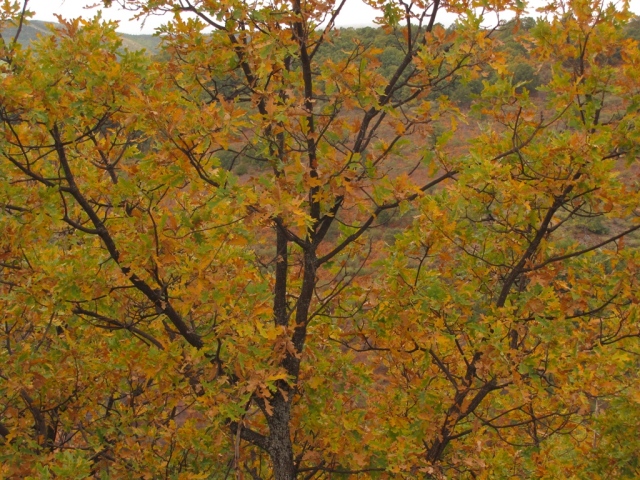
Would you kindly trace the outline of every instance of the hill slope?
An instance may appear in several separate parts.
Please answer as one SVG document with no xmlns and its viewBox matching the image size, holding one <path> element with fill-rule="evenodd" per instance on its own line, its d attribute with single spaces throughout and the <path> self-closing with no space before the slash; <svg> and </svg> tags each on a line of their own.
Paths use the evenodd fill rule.
<svg viewBox="0 0 640 480">
<path fill-rule="evenodd" d="M 19 43 L 24 46 L 29 44 L 33 41 L 40 35 L 50 35 L 52 26 L 54 29 L 57 24 L 53 22 L 46 22 L 38 20 L 32 20 L 23 26 L 19 39 Z M 121 33 L 124 47 L 130 50 L 139 50 L 144 49 L 152 53 L 156 53 L 160 41 L 159 37 L 152 35 L 137 35 Z M 11 39 L 16 35 L 17 28 L 8 28 L 1 32 L 4 39 L 7 40 Z"/>
</svg>

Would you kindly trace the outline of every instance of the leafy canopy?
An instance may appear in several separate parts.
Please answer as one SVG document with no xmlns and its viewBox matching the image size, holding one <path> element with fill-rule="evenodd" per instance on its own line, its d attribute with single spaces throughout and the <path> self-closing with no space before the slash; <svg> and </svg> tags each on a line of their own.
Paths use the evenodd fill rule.
<svg viewBox="0 0 640 480">
<path fill-rule="evenodd" d="M 386 45 L 338 31 L 334 26 L 344 4 L 321 0 L 283 2 L 130 0 L 123 4 L 142 16 L 167 11 L 174 17 L 159 31 L 162 52 L 155 57 L 125 49 L 114 24 L 97 19 L 62 20 L 55 30 L 24 48 L 5 31 L 19 32 L 28 12 L 7 0 L 1 6 L 0 145 L 0 474 L 7 477 L 34 478 L 310 478 L 357 475 L 367 478 L 633 478 L 639 474 L 637 426 L 640 397 L 638 378 L 638 183 L 640 48 L 629 32 L 637 22 L 626 8 L 591 0 L 556 1 L 541 9 L 542 16 L 521 28 L 522 1 L 378 2 Z M 471 85 L 477 93 L 469 110 L 448 97 L 454 85 Z M 459 16 L 449 28 L 437 23 L 443 7 Z M 520 79 L 536 72 L 535 92 Z M 500 21 L 506 11 L 517 14 L 515 22 Z"/>
</svg>

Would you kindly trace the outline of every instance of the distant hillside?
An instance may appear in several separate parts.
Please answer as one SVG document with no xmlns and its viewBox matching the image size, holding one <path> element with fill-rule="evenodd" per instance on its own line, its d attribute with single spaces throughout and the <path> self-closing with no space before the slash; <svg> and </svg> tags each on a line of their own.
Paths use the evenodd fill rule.
<svg viewBox="0 0 640 480">
<path fill-rule="evenodd" d="M 380 58 L 387 67 L 387 73 L 392 72 L 401 60 L 403 55 L 401 50 L 395 45 L 396 40 L 393 35 L 389 35 L 377 27 L 344 27 L 334 32 L 332 41 L 324 44 L 320 52 L 320 57 L 327 58 L 341 58 L 353 43 L 356 37 L 362 42 L 378 46 L 383 52 Z M 123 46 L 130 50 L 139 50 L 144 49 L 153 54 L 157 53 L 160 41 L 159 37 L 147 34 L 134 34 L 120 33 L 123 40 Z M 54 22 L 48 22 L 36 20 L 31 20 L 28 24 L 24 25 L 19 40 L 22 45 L 27 45 L 41 35 L 47 35 L 51 33 L 49 27 L 58 25 Z M 626 36 L 640 42 L 640 16 L 635 16 L 624 28 Z M 11 40 L 16 34 L 16 28 L 9 28 L 1 32 L 5 40 Z M 530 28 L 536 21 L 532 18 L 524 18 L 523 23 L 524 28 Z M 506 43 L 509 43 L 509 30 L 505 30 L 501 35 Z M 517 57 L 519 53 L 522 57 L 525 52 L 512 52 Z"/>
<path fill-rule="evenodd" d="M 160 39 L 152 35 L 138 35 L 121 33 L 124 47 L 130 50 L 139 50 L 144 49 L 152 53 L 156 53 L 157 51 Z M 51 32 L 49 27 L 57 24 L 53 22 L 46 22 L 32 19 L 29 23 L 23 26 L 18 42 L 24 46 L 32 42 L 40 35 L 49 35 Z M 1 32 L 6 41 L 15 37 L 16 28 L 9 28 Z"/>
</svg>

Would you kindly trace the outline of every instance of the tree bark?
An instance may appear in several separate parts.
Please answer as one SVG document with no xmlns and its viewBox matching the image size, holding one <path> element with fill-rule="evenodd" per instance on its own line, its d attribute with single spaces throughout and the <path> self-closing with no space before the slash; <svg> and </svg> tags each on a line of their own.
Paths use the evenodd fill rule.
<svg viewBox="0 0 640 480">
<path fill-rule="evenodd" d="M 292 444 L 290 436 L 290 402 L 278 392 L 271 401 L 273 409 L 273 413 L 267 419 L 270 431 L 269 442 L 269 453 L 272 461 L 274 478 L 276 480 L 293 480 L 296 476 L 296 470 L 294 460 Z"/>
</svg>

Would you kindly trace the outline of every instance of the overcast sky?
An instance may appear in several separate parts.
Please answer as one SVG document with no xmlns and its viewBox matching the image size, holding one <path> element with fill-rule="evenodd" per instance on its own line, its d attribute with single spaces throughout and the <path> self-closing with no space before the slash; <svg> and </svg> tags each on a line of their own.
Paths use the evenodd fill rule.
<svg viewBox="0 0 640 480">
<path fill-rule="evenodd" d="M 53 14 L 60 14 L 64 17 L 69 18 L 80 16 L 93 16 L 97 10 L 96 8 L 88 10 L 83 7 L 88 4 L 96 4 L 101 0 L 29 0 L 29 9 L 35 12 L 35 19 L 49 21 L 57 21 Z M 141 26 L 141 22 L 129 21 L 133 13 L 121 11 L 115 3 L 112 8 L 102 8 L 103 18 L 121 21 L 119 30 L 128 33 L 153 33 L 155 27 L 162 23 L 162 18 L 156 17 L 150 17 L 145 23 L 144 29 Z M 375 17 L 379 15 L 374 9 L 364 4 L 359 0 L 347 0 L 345 7 L 342 12 L 338 24 L 342 26 L 362 26 L 373 25 Z"/>
<path fill-rule="evenodd" d="M 35 12 L 35 19 L 49 21 L 57 21 L 53 14 L 60 14 L 67 19 L 79 16 L 94 16 L 97 9 L 86 10 L 84 5 L 100 3 L 100 0 L 29 0 L 29 9 Z M 373 25 L 375 18 L 380 15 L 377 11 L 358 0 L 348 0 L 337 22 L 338 26 L 364 26 Z M 154 17 L 148 18 L 143 29 L 140 22 L 130 21 L 131 12 L 123 12 L 116 6 L 114 1 L 114 6 L 108 9 L 103 8 L 103 18 L 113 20 L 120 20 L 119 31 L 135 34 L 146 33 L 152 33 L 157 26 L 163 22 L 162 18 Z M 446 24 L 452 22 L 453 16 L 439 14 L 438 20 Z M 640 0 L 631 0 L 632 7 L 635 12 L 640 13 Z M 542 2 L 539 0 L 535 3 Z"/>
</svg>

